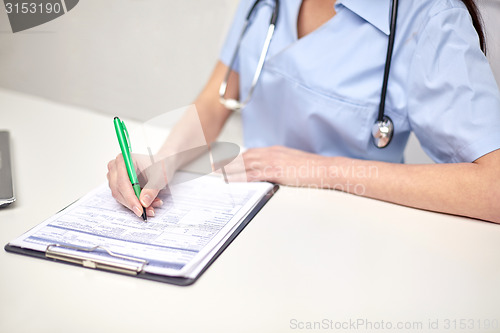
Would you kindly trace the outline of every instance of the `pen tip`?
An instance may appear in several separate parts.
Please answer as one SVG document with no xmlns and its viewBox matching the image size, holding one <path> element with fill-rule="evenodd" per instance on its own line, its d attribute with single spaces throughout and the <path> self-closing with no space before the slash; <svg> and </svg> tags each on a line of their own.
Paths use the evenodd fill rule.
<svg viewBox="0 0 500 333">
<path fill-rule="evenodd" d="M 146 221 L 147 221 L 147 218 L 146 211 L 144 208 L 142 215 L 143 220 Z"/>
</svg>

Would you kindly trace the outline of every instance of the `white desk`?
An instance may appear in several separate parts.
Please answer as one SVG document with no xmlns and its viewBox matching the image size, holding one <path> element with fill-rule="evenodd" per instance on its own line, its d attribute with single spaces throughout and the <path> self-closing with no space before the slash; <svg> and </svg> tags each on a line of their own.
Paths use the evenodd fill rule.
<svg viewBox="0 0 500 333">
<path fill-rule="evenodd" d="M 429 320 L 439 320 L 440 331 L 444 331 L 445 320 L 469 319 L 476 320 L 475 328 L 463 332 L 478 332 L 477 320 L 500 320 L 500 225 L 412 209 L 334 191 L 282 187 L 279 191 L 229 247 L 192 287 L 180 287 L 26 257 L 0 251 L 0 332 L 273 332 L 314 331 L 296 329 L 299 322 L 331 320 L 335 323 L 368 319 L 374 325 L 403 322 L 422 322 L 423 331 L 427 331 Z M 11 131 L 17 201 L 13 206 L 0 210 L 0 245 L 4 245 L 106 180 L 106 164 L 118 151 L 111 118 L 84 110 L 0 89 L 0 128 Z M 499 328 L 483 332 L 500 332 Z"/>
</svg>

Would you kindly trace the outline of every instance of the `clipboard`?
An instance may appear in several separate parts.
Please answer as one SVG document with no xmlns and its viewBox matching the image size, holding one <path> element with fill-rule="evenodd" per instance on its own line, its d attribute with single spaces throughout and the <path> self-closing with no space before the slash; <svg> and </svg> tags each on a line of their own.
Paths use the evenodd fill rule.
<svg viewBox="0 0 500 333">
<path fill-rule="evenodd" d="M 19 254 L 51 261 L 124 275 L 155 281 L 181 286 L 189 286 L 196 282 L 199 278 L 234 240 L 277 191 L 280 187 L 275 184 L 261 199 L 246 216 L 238 226 L 229 236 L 222 245 L 194 278 L 171 276 L 156 274 L 144 271 L 144 267 L 147 266 L 147 261 L 140 258 L 130 257 L 116 254 L 100 246 L 96 246 L 91 248 L 85 248 L 62 244 L 52 244 L 48 245 L 46 251 L 38 251 L 8 244 L 4 246 L 5 251 L 16 254 Z M 98 251 L 108 254 L 101 260 L 87 257 L 85 253 L 94 253 Z M 61 252 L 60 249 L 65 249 L 77 250 L 82 253 L 77 255 Z M 112 259 L 120 259 L 122 262 L 113 261 Z"/>
</svg>

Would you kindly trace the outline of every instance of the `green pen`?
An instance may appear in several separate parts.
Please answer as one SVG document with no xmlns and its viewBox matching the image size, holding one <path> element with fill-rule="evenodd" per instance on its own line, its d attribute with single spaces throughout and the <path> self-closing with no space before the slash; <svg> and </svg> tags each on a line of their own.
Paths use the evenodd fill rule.
<svg viewBox="0 0 500 333">
<path fill-rule="evenodd" d="M 134 191 L 138 199 L 140 198 L 141 189 L 139 183 L 132 160 L 131 155 L 130 139 L 128 133 L 127 129 L 124 122 L 117 117 L 114 117 L 114 125 L 116 133 L 120 147 L 124 160 L 128 175 Z M 147 222 L 146 210 L 143 206 L 143 211 L 142 218 Z"/>
</svg>

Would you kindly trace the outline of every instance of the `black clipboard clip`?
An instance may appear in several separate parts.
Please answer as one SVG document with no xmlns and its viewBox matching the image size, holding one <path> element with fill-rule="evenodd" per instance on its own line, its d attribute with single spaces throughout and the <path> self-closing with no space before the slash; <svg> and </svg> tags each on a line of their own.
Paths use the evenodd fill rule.
<svg viewBox="0 0 500 333">
<path fill-rule="evenodd" d="M 127 256 L 116 254 L 101 246 L 96 246 L 89 248 L 68 245 L 56 244 L 49 244 L 46 249 L 45 256 L 49 258 L 82 265 L 84 267 L 95 269 L 101 269 L 125 274 L 132 275 L 137 275 L 143 271 L 144 267 L 148 264 L 147 260 Z M 135 262 L 135 264 L 123 262 L 119 263 L 105 258 L 90 258 L 82 254 L 72 253 L 57 251 L 58 248 L 81 251 L 87 254 L 102 249 L 110 256 L 114 258 Z"/>
</svg>

